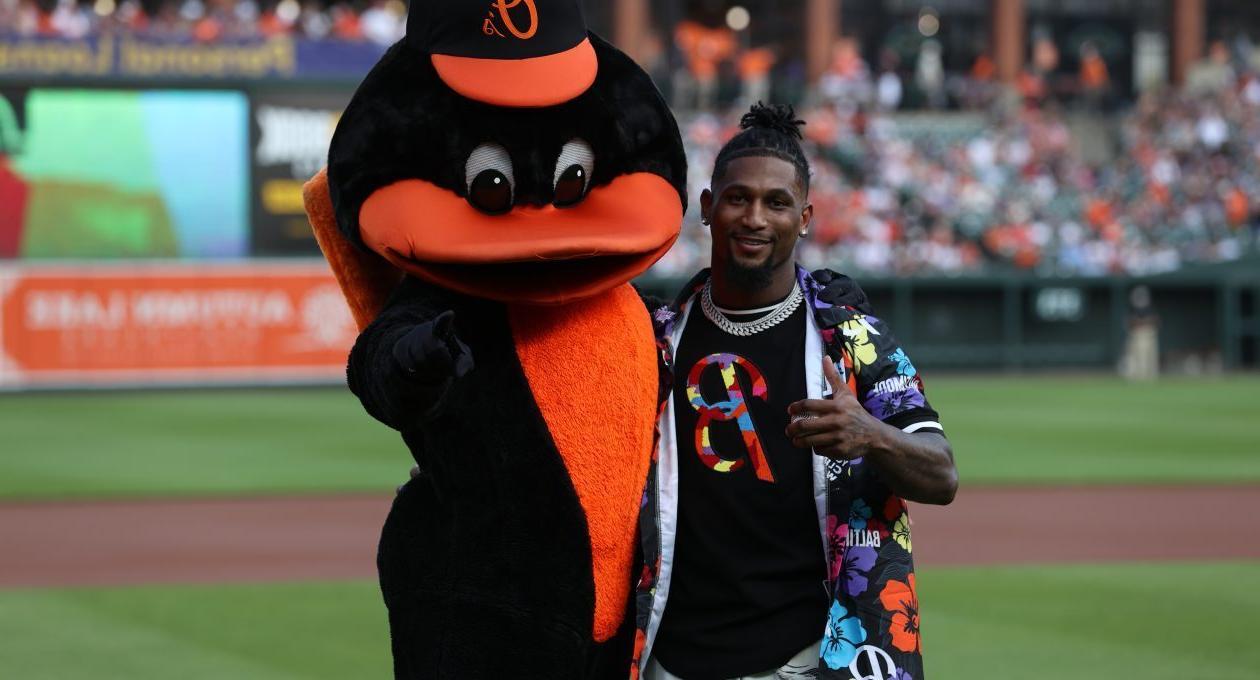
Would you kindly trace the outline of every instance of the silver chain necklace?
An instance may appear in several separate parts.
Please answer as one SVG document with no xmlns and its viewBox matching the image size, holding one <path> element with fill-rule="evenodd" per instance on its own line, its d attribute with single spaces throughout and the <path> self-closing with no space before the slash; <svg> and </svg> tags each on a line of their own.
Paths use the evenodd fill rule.
<svg viewBox="0 0 1260 680">
<path fill-rule="evenodd" d="M 711 288 L 711 281 L 707 281 L 701 295 L 701 308 L 706 317 L 720 329 L 729 334 L 742 337 L 750 336 L 773 327 L 788 318 L 800 306 L 804 296 L 798 281 L 794 286 L 793 292 L 764 316 L 753 321 L 743 322 L 732 321 L 718 309 L 712 299 Z"/>
</svg>

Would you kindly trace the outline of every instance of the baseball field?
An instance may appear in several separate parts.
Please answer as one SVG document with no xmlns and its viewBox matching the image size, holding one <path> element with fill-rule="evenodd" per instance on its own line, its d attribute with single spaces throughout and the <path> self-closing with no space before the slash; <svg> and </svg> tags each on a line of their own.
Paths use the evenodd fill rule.
<svg viewBox="0 0 1260 680">
<path fill-rule="evenodd" d="M 375 536 L 396 485 L 406 479 L 410 458 L 395 435 L 370 419 L 344 389 L 329 388 L 0 395 L 0 678 L 369 678 L 389 676 L 387 628 L 373 577 Z M 1202 680 L 1260 678 L 1260 471 L 1260 377 L 1173 379 L 1135 385 L 1104 377 L 935 377 L 927 385 L 956 451 L 963 484 L 956 504 L 946 509 L 917 507 L 914 538 L 927 669 L 933 679 L 1107 678 Z"/>
</svg>

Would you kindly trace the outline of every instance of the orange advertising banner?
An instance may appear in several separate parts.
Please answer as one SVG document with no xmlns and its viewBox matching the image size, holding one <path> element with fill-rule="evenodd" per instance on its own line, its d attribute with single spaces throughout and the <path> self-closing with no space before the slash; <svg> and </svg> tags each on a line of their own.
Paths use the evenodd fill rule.
<svg viewBox="0 0 1260 680">
<path fill-rule="evenodd" d="M 148 263 L 67 265 L 0 265 L 0 388 L 243 383 L 330 382 L 343 381 L 347 355 L 356 337 L 355 325 L 334 278 L 322 260 L 285 263 L 202 264 Z"/>
</svg>

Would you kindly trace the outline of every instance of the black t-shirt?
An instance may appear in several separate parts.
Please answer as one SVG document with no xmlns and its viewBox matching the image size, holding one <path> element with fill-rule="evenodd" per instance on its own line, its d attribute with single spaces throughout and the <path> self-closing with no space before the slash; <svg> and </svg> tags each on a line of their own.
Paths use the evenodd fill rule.
<svg viewBox="0 0 1260 680">
<path fill-rule="evenodd" d="M 677 535 L 669 596 L 652 655 L 667 671 L 689 680 L 727 678 L 776 668 L 821 637 L 826 620 L 825 558 L 814 499 L 812 452 L 793 447 L 784 432 L 789 422 L 787 405 L 806 397 L 804 362 L 807 305 L 802 304 L 786 321 L 746 338 L 727 334 L 709 321 L 696 304 L 675 353 L 674 403 L 678 450 L 679 498 Z"/>
</svg>

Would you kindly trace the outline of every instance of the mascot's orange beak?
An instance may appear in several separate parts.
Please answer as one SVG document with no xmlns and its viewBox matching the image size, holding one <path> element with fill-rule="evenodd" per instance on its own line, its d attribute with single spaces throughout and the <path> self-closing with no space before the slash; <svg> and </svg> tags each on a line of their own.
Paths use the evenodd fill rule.
<svg viewBox="0 0 1260 680">
<path fill-rule="evenodd" d="M 683 216 L 677 190 L 659 175 L 643 172 L 619 176 L 606 186 L 592 188 L 581 203 L 567 208 L 519 206 L 505 215 L 490 216 L 474 208 L 453 192 L 417 178 L 400 181 L 377 190 L 363 203 L 360 213 L 360 233 L 366 245 L 401 269 L 432 283 L 469 295 L 507 302 L 558 304 L 595 295 L 641 275 L 671 247 L 678 235 Z"/>
</svg>

